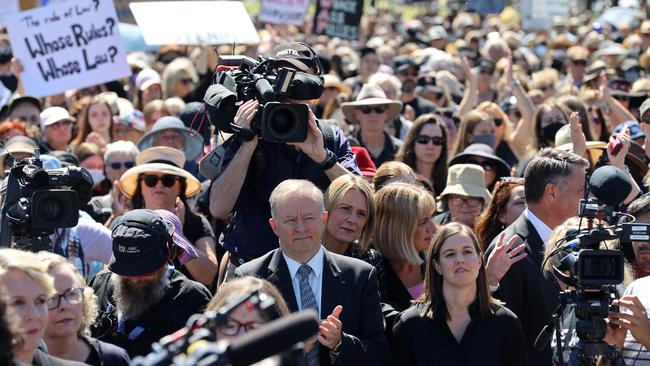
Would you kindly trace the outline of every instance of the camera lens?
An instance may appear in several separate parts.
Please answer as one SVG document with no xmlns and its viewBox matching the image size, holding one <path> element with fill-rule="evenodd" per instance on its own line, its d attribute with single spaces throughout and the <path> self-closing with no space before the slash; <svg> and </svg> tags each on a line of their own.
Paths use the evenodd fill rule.
<svg viewBox="0 0 650 366">
<path fill-rule="evenodd" d="M 283 108 L 278 108 L 271 116 L 269 121 L 271 129 L 277 134 L 281 135 L 285 134 L 289 132 L 293 129 L 296 122 L 294 114 L 291 110 Z"/>
<path fill-rule="evenodd" d="M 44 219 L 51 221 L 58 221 L 62 219 L 66 211 L 65 209 L 66 205 L 60 198 L 60 197 L 52 195 L 43 200 L 39 202 L 39 206 L 37 209 L 41 214 Z"/>
</svg>

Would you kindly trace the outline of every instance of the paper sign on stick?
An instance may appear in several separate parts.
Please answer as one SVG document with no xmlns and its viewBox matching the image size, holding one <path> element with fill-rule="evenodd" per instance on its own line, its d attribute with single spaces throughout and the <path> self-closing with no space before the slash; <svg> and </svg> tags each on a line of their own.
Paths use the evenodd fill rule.
<svg viewBox="0 0 650 366">
<path fill-rule="evenodd" d="M 26 93 L 33 96 L 42 97 L 59 93 L 72 89 L 96 85 L 130 75 L 131 71 L 127 63 L 122 39 L 119 33 L 117 16 L 112 1 L 106 0 L 70 0 L 63 3 L 46 6 L 15 14 L 7 19 L 6 23 L 14 55 L 19 58 L 25 70 L 21 75 Z"/>
<path fill-rule="evenodd" d="M 260 14 L 258 16 L 259 20 L 270 23 L 279 24 L 285 24 L 302 25 L 304 22 L 304 16 L 308 6 L 309 2 L 308 0 L 263 0 Z"/>
<path fill-rule="evenodd" d="M 131 3 L 130 8 L 147 44 L 152 45 L 174 44 L 185 45 L 207 45 L 236 43 L 241 44 L 254 44 L 260 41 L 258 34 L 243 4 L 238 1 L 164 1 L 160 2 L 147 2 Z"/>
</svg>

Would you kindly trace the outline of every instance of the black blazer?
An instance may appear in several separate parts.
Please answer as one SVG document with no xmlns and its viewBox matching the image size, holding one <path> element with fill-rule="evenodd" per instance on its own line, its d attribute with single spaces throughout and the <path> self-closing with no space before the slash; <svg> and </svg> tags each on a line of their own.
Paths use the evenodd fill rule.
<svg viewBox="0 0 650 366">
<path fill-rule="evenodd" d="M 332 253 L 324 249 L 324 264 L 322 276 L 321 305 L 320 310 L 321 320 L 329 316 L 337 305 L 342 305 L 343 309 L 340 318 L 343 328 L 342 342 L 338 358 L 333 363 L 327 349 L 320 347 L 320 365 L 388 365 L 390 361 L 390 350 L 384 334 L 384 325 L 380 305 L 377 276 L 375 268 L 362 261 Z M 239 267 L 236 271 L 236 276 L 249 275 L 265 279 L 277 286 L 292 312 L 298 311 L 298 308 L 288 267 L 279 248 Z"/>
<path fill-rule="evenodd" d="M 532 354 L 537 366 L 544 366 L 551 365 L 552 353 L 550 343 L 540 352 L 534 351 L 534 342 L 543 327 L 551 321 L 553 312 L 559 303 L 559 294 L 560 288 L 552 278 L 547 278 L 541 268 L 543 260 L 544 244 L 531 222 L 523 214 L 504 230 L 506 234 L 504 239 L 506 243 L 515 235 L 526 241 L 526 250 L 528 257 L 512 266 L 499 283 L 499 288 L 495 296 L 505 302 L 505 306 L 516 314 L 520 320 Z M 487 264 L 487 259 L 498 241 L 499 234 L 492 242 L 486 251 L 484 258 Z"/>
</svg>

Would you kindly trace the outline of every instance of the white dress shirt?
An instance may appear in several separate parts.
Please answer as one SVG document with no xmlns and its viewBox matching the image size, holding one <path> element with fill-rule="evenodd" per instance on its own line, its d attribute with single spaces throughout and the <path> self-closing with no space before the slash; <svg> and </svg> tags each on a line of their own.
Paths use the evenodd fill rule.
<svg viewBox="0 0 650 366">
<path fill-rule="evenodd" d="M 324 253 L 322 245 L 317 253 L 305 264 L 311 267 L 312 270 L 309 276 L 309 284 L 311 288 L 318 306 L 319 312 L 320 313 L 322 309 L 321 304 L 322 275 L 324 262 Z M 302 302 L 300 288 L 300 279 L 298 275 L 298 271 L 302 263 L 300 263 L 282 253 L 288 267 L 292 282 L 295 297 L 299 310 L 302 311 Z"/>
<path fill-rule="evenodd" d="M 549 238 L 553 230 L 549 227 L 542 221 L 531 211 L 527 207 L 524 212 L 527 218 L 532 224 L 542 240 L 545 248 Z"/>
</svg>

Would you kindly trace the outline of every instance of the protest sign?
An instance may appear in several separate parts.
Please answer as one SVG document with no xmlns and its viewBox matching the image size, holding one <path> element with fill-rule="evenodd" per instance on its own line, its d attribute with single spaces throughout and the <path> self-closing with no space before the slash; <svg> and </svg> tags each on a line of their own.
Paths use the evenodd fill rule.
<svg viewBox="0 0 650 366">
<path fill-rule="evenodd" d="M 520 6 L 520 13 L 522 16 L 522 27 L 527 30 L 550 30 L 553 18 L 568 19 L 571 4 L 570 0 L 522 0 Z"/>
<path fill-rule="evenodd" d="M 467 3 L 468 11 L 477 13 L 481 15 L 495 14 L 499 14 L 504 9 L 505 5 L 505 0 L 468 0 Z"/>
<path fill-rule="evenodd" d="M 111 0 L 70 0 L 66 2 L 38 8 L 16 14 L 8 18 L 6 23 L 14 56 L 20 59 L 25 71 L 21 75 L 26 93 L 33 96 L 42 97 L 59 93 L 72 89 L 96 85 L 130 75 L 131 71 L 127 63 L 122 39 L 119 33 L 117 17 Z"/>
<path fill-rule="evenodd" d="M 147 2 L 131 3 L 130 8 L 143 34 L 145 41 L 148 45 L 178 44 L 183 45 L 209 45 L 238 43 L 239 44 L 254 44 L 260 41 L 258 34 L 243 4 L 238 1 L 163 1 L 161 2 Z"/>
<path fill-rule="evenodd" d="M 314 33 L 321 34 L 329 36 L 352 40 L 357 40 L 359 37 L 359 25 L 363 9 L 363 0 L 317 0 L 316 5 L 316 12 L 314 18 Z"/>
<path fill-rule="evenodd" d="M 289 24 L 300 25 L 304 23 L 304 17 L 309 1 L 307 0 L 263 0 L 261 10 L 258 16 L 258 19 L 263 22 L 278 24 Z"/>
<path fill-rule="evenodd" d="M 0 24 L 5 24 L 5 20 L 10 16 L 20 11 L 20 9 L 18 0 L 0 0 Z"/>
</svg>

